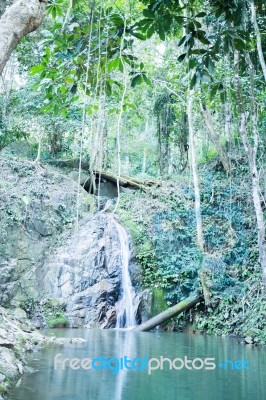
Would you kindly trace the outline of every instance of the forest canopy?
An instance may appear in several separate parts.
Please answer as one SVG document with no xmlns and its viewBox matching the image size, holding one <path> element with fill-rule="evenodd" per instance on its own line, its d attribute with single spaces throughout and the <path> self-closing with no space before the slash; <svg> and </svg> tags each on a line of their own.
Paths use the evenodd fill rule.
<svg viewBox="0 0 266 400">
<path fill-rule="evenodd" d="M 0 26 L 1 42 L 0 70 L 2 71 L 0 145 L 1 150 L 13 142 L 25 140 L 31 145 L 32 153 L 38 162 L 49 159 L 79 159 L 88 162 L 90 171 L 108 171 L 120 176 L 150 177 L 160 179 L 177 179 L 181 176 L 191 176 L 193 183 L 198 248 L 203 256 L 206 251 L 201 206 L 202 199 L 200 175 L 208 163 L 215 161 L 230 185 L 233 174 L 242 173 L 249 178 L 248 193 L 252 201 L 256 219 L 257 246 L 261 271 L 266 277 L 265 204 L 265 101 L 266 65 L 265 61 L 266 35 L 265 28 L 266 10 L 265 3 L 259 0 L 205 1 L 144 0 L 140 1 L 95 1 L 73 0 L 23 1 L 11 3 L 2 1 Z M 208 296 L 203 267 L 202 282 L 206 300 Z"/>
</svg>

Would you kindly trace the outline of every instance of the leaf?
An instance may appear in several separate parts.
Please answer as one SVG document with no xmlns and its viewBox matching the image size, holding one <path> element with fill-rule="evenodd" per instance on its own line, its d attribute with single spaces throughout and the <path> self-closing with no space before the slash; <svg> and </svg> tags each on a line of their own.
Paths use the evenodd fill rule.
<svg viewBox="0 0 266 400">
<path fill-rule="evenodd" d="M 226 100 L 226 93 L 227 92 L 224 91 L 220 92 L 221 103 L 222 102 L 224 104 Z"/>
<path fill-rule="evenodd" d="M 53 18 L 55 19 L 57 15 L 56 7 L 52 7 L 51 12 Z"/>
<path fill-rule="evenodd" d="M 164 41 L 166 37 L 165 32 L 162 26 L 163 25 L 159 25 L 159 29 L 158 31 L 160 39 Z"/>
<path fill-rule="evenodd" d="M 135 25 L 134 27 L 142 28 L 144 29 L 152 23 L 153 23 L 153 19 L 149 18 L 146 18 L 140 21 L 136 24 Z"/>
<path fill-rule="evenodd" d="M 186 29 L 190 32 L 196 31 L 195 30 L 195 26 L 193 22 L 192 21 L 190 22 L 189 23 L 186 27 Z"/>
<path fill-rule="evenodd" d="M 146 9 L 144 10 L 143 11 L 143 15 L 148 18 L 154 19 L 155 16 L 153 11 Z"/>
<path fill-rule="evenodd" d="M 180 16 L 174 16 L 174 18 L 178 25 L 179 24 L 183 24 L 184 20 L 184 17 Z"/>
<path fill-rule="evenodd" d="M 56 6 L 56 13 L 58 16 L 62 16 L 63 14 L 62 8 L 58 6 Z"/>
<path fill-rule="evenodd" d="M 190 58 L 188 63 L 188 67 L 190 71 L 191 70 L 195 68 L 197 64 L 197 59 L 193 57 L 194 58 Z"/>
<path fill-rule="evenodd" d="M 183 36 L 183 39 L 182 37 L 178 44 L 179 47 L 183 45 L 185 43 L 191 38 L 191 34 Z"/>
<path fill-rule="evenodd" d="M 137 39 L 144 40 L 147 38 L 142 34 L 140 32 L 134 31 L 132 32 L 131 32 L 133 36 L 137 38 Z"/>
<path fill-rule="evenodd" d="M 39 64 L 39 65 L 31 67 L 30 70 L 30 75 L 32 76 L 37 74 L 45 69 L 45 66 L 43 64 Z"/>
<path fill-rule="evenodd" d="M 67 92 L 67 89 L 64 85 L 60 87 L 60 91 L 63 95 L 64 94 Z"/>
<path fill-rule="evenodd" d="M 178 62 L 183 62 L 187 54 L 188 53 L 185 53 L 181 54 L 178 58 Z"/>
<path fill-rule="evenodd" d="M 136 75 L 133 79 L 132 78 L 131 85 L 133 88 L 138 85 L 142 84 L 143 80 L 143 78 L 141 74 Z"/>
<path fill-rule="evenodd" d="M 119 68 L 120 72 L 123 72 L 124 71 L 124 67 L 123 63 L 121 59 L 119 59 Z"/>
<path fill-rule="evenodd" d="M 236 49 L 236 50 L 240 51 L 244 49 L 245 49 L 246 45 L 245 47 L 245 42 L 241 39 L 235 39 L 234 41 L 233 39 L 233 44 Z"/>
<path fill-rule="evenodd" d="M 199 13 L 194 17 L 198 18 L 201 18 L 206 16 L 207 14 L 205 12 L 201 12 Z"/>
<path fill-rule="evenodd" d="M 112 88 L 111 84 L 107 81 L 106 82 L 106 88 L 105 88 L 107 96 L 111 96 L 112 94 Z"/>
<path fill-rule="evenodd" d="M 152 86 L 152 82 L 151 81 L 146 75 L 147 74 L 143 74 L 142 78 L 143 76 L 143 79 L 148 86 Z"/>
<path fill-rule="evenodd" d="M 190 82 L 190 89 L 192 90 L 196 84 L 197 80 L 197 73 L 195 73 L 192 78 Z"/>
<path fill-rule="evenodd" d="M 108 67 L 108 72 L 110 72 L 115 69 L 118 69 L 119 68 L 120 60 L 121 62 L 120 57 L 119 59 L 118 57 L 114 59 L 109 62 Z"/>
<path fill-rule="evenodd" d="M 118 27 L 120 26 L 124 26 L 124 19 L 118 14 L 113 14 L 111 17 L 112 22 Z"/>
<path fill-rule="evenodd" d="M 154 33 L 155 31 L 155 29 L 154 25 L 151 25 L 147 31 L 146 37 L 147 37 L 148 40 Z"/>
<path fill-rule="evenodd" d="M 125 109 L 129 108 L 133 109 L 137 109 L 137 106 L 133 103 L 125 103 L 123 107 L 127 108 Z"/>
<path fill-rule="evenodd" d="M 70 85 L 72 85 L 74 82 L 73 78 L 69 76 L 67 78 L 66 76 L 65 82 Z"/>
<path fill-rule="evenodd" d="M 204 31 L 198 30 L 195 35 L 196 38 L 202 43 L 206 45 L 210 44 L 210 41 L 206 38 L 205 33 Z"/>
<path fill-rule="evenodd" d="M 202 55 L 206 54 L 207 51 L 203 49 L 194 49 L 196 50 L 192 50 L 192 54 L 197 54 Z"/>
<path fill-rule="evenodd" d="M 70 91 L 71 91 L 72 94 L 76 94 L 78 86 L 76 85 L 78 84 L 73 84 L 73 86 L 72 86 Z"/>
<path fill-rule="evenodd" d="M 56 103 L 54 106 L 54 110 L 53 110 L 55 115 L 58 115 L 59 113 L 59 107 Z"/>
</svg>

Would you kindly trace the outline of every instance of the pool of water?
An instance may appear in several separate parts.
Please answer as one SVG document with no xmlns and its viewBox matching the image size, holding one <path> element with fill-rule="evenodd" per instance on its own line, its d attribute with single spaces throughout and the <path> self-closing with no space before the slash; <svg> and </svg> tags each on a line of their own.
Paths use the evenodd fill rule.
<svg viewBox="0 0 266 400">
<path fill-rule="evenodd" d="M 62 345 L 52 345 L 31 355 L 29 365 L 34 369 L 33 373 L 23 375 L 19 385 L 10 392 L 10 399 L 15 400 L 142 400 L 151 399 L 188 400 L 266 400 L 266 352 L 264 348 L 258 348 L 241 344 L 233 338 L 226 338 L 178 333 L 159 332 L 139 333 L 115 330 L 90 330 L 66 329 L 64 330 L 52 330 L 47 333 L 66 338 L 77 337 L 86 339 L 87 343 L 69 343 L 69 339 Z M 154 360 L 151 365 L 159 367 L 149 374 L 147 369 L 139 370 L 131 370 L 124 368 L 119 371 L 114 369 L 117 364 L 116 359 L 110 364 L 110 368 L 103 369 L 104 359 L 108 360 L 113 357 L 119 359 L 125 356 L 130 360 L 137 358 L 142 358 L 134 365 L 138 368 L 147 366 L 147 357 L 160 359 L 161 355 L 171 361 L 177 358 L 182 359 L 175 362 L 175 368 L 170 369 L 170 362 L 166 360 L 161 368 Z M 73 371 L 66 362 L 65 370 L 59 362 L 56 370 L 54 366 L 54 357 L 60 353 L 59 359 L 68 358 L 76 358 L 80 360 L 87 358 L 104 357 L 96 363 L 98 370 L 80 368 Z M 186 356 L 188 360 L 211 358 L 215 359 L 215 369 L 205 370 L 206 364 L 201 369 L 188 369 L 184 366 L 182 370 L 181 368 Z M 196 360 L 193 366 L 197 368 L 202 367 L 201 360 Z M 190 368 L 192 364 L 186 363 Z"/>
</svg>

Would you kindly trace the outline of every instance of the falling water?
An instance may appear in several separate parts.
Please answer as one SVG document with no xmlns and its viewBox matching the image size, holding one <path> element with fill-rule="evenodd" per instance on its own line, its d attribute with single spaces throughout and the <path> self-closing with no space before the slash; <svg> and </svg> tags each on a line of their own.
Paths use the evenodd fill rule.
<svg viewBox="0 0 266 400">
<path fill-rule="evenodd" d="M 129 272 L 129 263 L 130 257 L 129 240 L 128 235 L 126 231 L 118 222 L 114 221 L 119 238 L 121 254 L 122 280 L 122 298 L 119 304 L 117 315 L 117 321 L 116 328 L 127 328 L 135 325 L 136 324 L 134 312 L 134 304 L 133 300 L 135 294 L 133 289 Z"/>
</svg>

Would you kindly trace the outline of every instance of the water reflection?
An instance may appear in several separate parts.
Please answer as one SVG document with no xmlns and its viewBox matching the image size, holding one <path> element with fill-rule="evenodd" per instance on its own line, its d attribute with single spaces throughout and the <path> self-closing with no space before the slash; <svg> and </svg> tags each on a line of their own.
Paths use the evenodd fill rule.
<svg viewBox="0 0 266 400">
<path fill-rule="evenodd" d="M 88 343 L 74 344 L 67 343 L 63 346 L 52 346 L 33 355 L 30 365 L 38 371 L 33 374 L 23 376 L 20 387 L 13 389 L 10 398 L 14 400 L 106 400 L 146 400 L 150 399 L 185 400 L 204 400 L 208 399 L 223 400 L 232 400 L 266 399 L 266 383 L 265 379 L 266 363 L 265 349 L 242 345 L 233 339 L 163 332 L 141 333 L 113 330 L 70 330 L 60 330 L 56 332 L 58 336 L 73 337 L 86 337 Z M 73 371 L 69 368 L 54 370 L 53 364 L 54 356 L 58 353 L 62 353 L 62 357 L 93 358 L 103 356 L 107 358 L 115 357 L 120 358 L 126 355 L 131 359 L 138 357 L 168 357 L 172 359 L 187 356 L 191 359 L 199 357 L 214 357 L 218 361 L 244 359 L 250 362 L 249 370 L 239 370 L 227 371 L 218 368 L 212 371 L 200 370 L 196 371 L 180 370 L 155 370 L 150 377 L 146 371 L 123 370 L 114 376 L 110 370 L 97 371 L 93 370 L 86 371 L 81 369 Z"/>
</svg>

